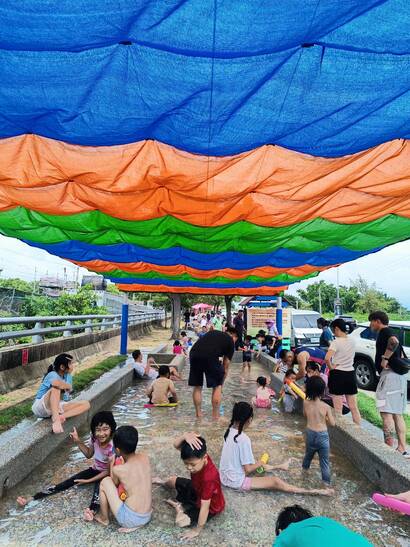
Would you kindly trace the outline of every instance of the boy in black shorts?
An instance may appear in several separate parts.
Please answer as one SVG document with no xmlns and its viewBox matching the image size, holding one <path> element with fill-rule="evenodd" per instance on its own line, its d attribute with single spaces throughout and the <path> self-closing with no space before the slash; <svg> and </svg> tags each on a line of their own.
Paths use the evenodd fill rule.
<svg viewBox="0 0 410 547">
<path fill-rule="evenodd" d="M 166 481 L 155 477 L 152 482 L 176 490 L 176 501 L 170 499 L 166 501 L 176 510 L 176 524 L 180 527 L 186 527 L 196 523 L 196 527 L 186 533 L 182 538 L 191 539 L 199 535 L 207 521 L 224 510 L 225 504 L 219 473 L 207 452 L 205 439 L 193 432 L 186 433 L 174 441 L 174 447 L 180 451 L 182 460 L 191 475 L 191 479 L 171 475 Z"/>
</svg>

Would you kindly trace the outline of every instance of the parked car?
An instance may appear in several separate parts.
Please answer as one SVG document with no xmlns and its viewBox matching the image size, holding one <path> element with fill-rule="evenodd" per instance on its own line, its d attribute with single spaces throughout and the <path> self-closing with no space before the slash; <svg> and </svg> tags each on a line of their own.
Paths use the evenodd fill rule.
<svg viewBox="0 0 410 547">
<path fill-rule="evenodd" d="M 343 319 L 346 323 L 349 329 L 349 333 L 353 332 L 357 327 L 357 321 L 352 316 L 346 315 L 338 315 L 334 317 L 336 318 L 334 319 L 339 318 Z"/>
<path fill-rule="evenodd" d="M 354 363 L 358 387 L 362 389 L 373 390 L 376 388 L 378 381 L 378 374 L 375 366 L 376 342 L 377 334 L 371 330 L 368 324 L 359 324 L 350 335 L 354 338 L 356 350 Z M 392 321 L 389 325 L 395 332 L 407 355 L 410 356 L 410 321 Z M 409 387 L 410 382 L 410 372 L 407 377 Z"/>
<path fill-rule="evenodd" d="M 312 310 L 303 310 L 291 309 L 291 347 L 304 346 L 319 346 L 319 342 L 322 330 L 317 327 L 317 320 L 321 317 L 319 313 Z"/>
</svg>

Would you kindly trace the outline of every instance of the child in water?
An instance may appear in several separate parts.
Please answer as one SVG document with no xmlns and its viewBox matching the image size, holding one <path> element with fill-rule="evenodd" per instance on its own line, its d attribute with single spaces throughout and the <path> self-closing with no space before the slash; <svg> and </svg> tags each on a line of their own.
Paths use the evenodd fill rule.
<svg viewBox="0 0 410 547">
<path fill-rule="evenodd" d="M 149 398 L 149 402 L 153 404 L 160 404 L 175 403 L 178 401 L 174 383 L 170 378 L 170 367 L 166 365 L 161 365 L 158 372 L 159 376 L 151 385 L 147 390 L 147 394 Z"/>
<path fill-rule="evenodd" d="M 250 439 L 244 432 L 252 423 L 253 415 L 253 408 L 248 402 L 239 402 L 234 405 L 230 424 L 225 434 L 220 463 L 220 472 L 222 485 L 244 492 L 254 490 L 274 490 L 297 494 L 330 495 L 334 492 L 329 489 L 307 489 L 294 486 L 275 476 L 251 476 L 260 466 L 266 471 L 272 471 L 276 469 L 286 470 L 289 468 L 290 460 L 283 464 L 273 466 L 259 461 L 255 462 Z"/>
<path fill-rule="evenodd" d="M 196 523 L 196 527 L 190 530 L 184 535 L 182 539 L 192 539 L 198 536 L 209 519 L 219 514 L 224 510 L 225 504 L 219 473 L 207 451 L 205 439 L 195 433 L 191 432 L 178 437 L 174 442 L 174 447 L 179 450 L 184 464 L 191 476 L 190 480 L 183 477 L 172 476 L 165 480 L 154 478 L 152 482 L 176 490 L 176 501 L 170 499 L 166 502 L 176 510 L 176 524 L 180 527 L 185 527 Z"/>
<path fill-rule="evenodd" d="M 180 355 L 185 353 L 184 348 L 181 344 L 179 340 L 175 340 L 173 344 L 173 354 Z"/>
<path fill-rule="evenodd" d="M 306 440 L 306 449 L 302 467 L 307 471 L 315 454 L 318 453 L 319 457 L 322 479 L 325 484 L 329 485 L 331 481 L 329 457 L 329 439 L 327 427 L 327 423 L 334 427 L 335 420 L 330 407 L 320 399 L 324 394 L 326 386 L 322 378 L 317 376 L 307 377 L 306 386 L 306 399 L 303 406 L 303 412 L 307 419 Z"/>
<path fill-rule="evenodd" d="M 272 399 L 275 395 L 274 390 L 266 386 L 269 383 L 267 377 L 261 376 L 257 378 L 256 382 L 258 386 L 256 392 L 256 396 L 252 398 L 252 403 L 254 407 L 261 408 L 271 408 L 272 404 Z"/>
<path fill-rule="evenodd" d="M 76 485 L 80 485 L 94 483 L 94 489 L 89 509 L 85 510 L 84 515 L 86 519 L 89 514 L 93 514 L 99 509 L 99 489 L 100 481 L 109 474 L 109 459 L 114 453 L 112 439 L 117 426 L 112 412 L 108 411 L 102 411 L 95 414 L 90 423 L 91 437 L 88 445 L 81 441 L 75 428 L 71 432 L 70 437 L 87 459 L 95 458 L 92 466 L 72 476 L 59 484 L 51 486 L 35 494 L 32 498 L 18 497 L 17 502 L 20 506 L 24 506 L 32 499 L 39 500 L 43 498 L 66 490 Z"/>
<path fill-rule="evenodd" d="M 100 511 L 96 514 L 89 515 L 93 520 L 105 526 L 109 524 L 111 511 L 120 526 L 119 531 L 125 533 L 132 532 L 151 521 L 152 512 L 152 486 L 150 460 L 145 453 L 136 453 L 138 441 L 138 430 L 132 426 L 120 426 L 114 434 L 113 441 L 116 455 L 124 459 L 124 464 L 114 466 L 114 457 L 110 462 L 110 475 L 102 480 L 100 488 Z M 127 496 L 125 502 L 120 499 L 118 489 L 120 482 L 123 486 Z"/>
<path fill-rule="evenodd" d="M 32 406 L 32 412 L 38 418 L 51 418 L 52 422 L 52 432 L 56 434 L 63 433 L 63 425 L 67 418 L 79 415 L 89 410 L 90 406 L 89 401 L 82 401 L 76 400 L 67 402 L 67 397 L 72 390 L 73 357 L 69 354 L 63 353 L 56 357 L 53 364 L 49 366 L 48 370 L 43 379 L 39 388 Z M 60 399 L 63 394 L 63 400 Z"/>
<path fill-rule="evenodd" d="M 242 375 L 245 371 L 247 367 L 248 370 L 249 375 L 251 371 L 252 352 L 252 348 L 251 343 L 252 337 L 248 335 L 245 338 L 243 345 L 241 348 L 243 357 L 242 356 L 243 361 L 242 368 Z"/>
<path fill-rule="evenodd" d="M 293 384 L 296 380 L 296 372 L 292 369 L 288 369 L 285 374 L 284 378 L 284 382 L 282 390 L 283 390 L 283 408 L 286 413 L 291 413 L 295 411 L 295 406 L 298 396 L 290 387 L 287 382 L 292 382 Z"/>
</svg>

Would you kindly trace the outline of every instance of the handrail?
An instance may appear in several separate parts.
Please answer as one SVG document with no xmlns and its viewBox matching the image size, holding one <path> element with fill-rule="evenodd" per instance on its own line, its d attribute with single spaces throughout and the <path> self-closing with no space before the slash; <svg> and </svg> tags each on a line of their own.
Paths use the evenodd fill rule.
<svg viewBox="0 0 410 547">
<path fill-rule="evenodd" d="M 0 341 L 28 337 L 32 337 L 32 343 L 40 343 L 44 341 L 44 335 L 55 333 L 62 332 L 64 337 L 72 336 L 73 331 L 83 331 L 90 334 L 94 329 L 105 330 L 110 327 L 119 327 L 121 324 L 121 314 L 105 315 L 82 315 L 60 316 L 46 316 L 14 317 L 0 318 L 0 327 L 3 325 L 9 325 L 35 323 L 34 327 L 30 329 L 2 332 L 0 332 Z M 133 325 L 151 321 L 160 320 L 164 318 L 165 314 L 164 310 L 159 310 L 151 309 L 148 311 L 130 311 L 128 318 L 128 324 Z M 45 327 L 44 323 L 60 323 L 65 321 L 65 326 L 51 326 Z M 73 324 L 72 321 L 85 321 L 80 324 Z"/>
</svg>

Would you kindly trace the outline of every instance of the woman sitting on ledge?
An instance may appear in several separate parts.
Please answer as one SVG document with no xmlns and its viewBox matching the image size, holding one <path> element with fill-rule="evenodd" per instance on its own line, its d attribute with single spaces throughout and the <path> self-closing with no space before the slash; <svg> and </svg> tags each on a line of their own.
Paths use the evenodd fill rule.
<svg viewBox="0 0 410 547">
<path fill-rule="evenodd" d="M 52 418 L 52 429 L 53 433 L 63 433 L 62 423 L 68 418 L 82 414 L 90 409 L 90 405 L 89 401 L 69 401 L 69 395 L 72 390 L 73 357 L 68 354 L 64 353 L 57 356 L 45 375 L 40 386 L 32 406 L 32 411 L 37 418 Z"/>
</svg>

